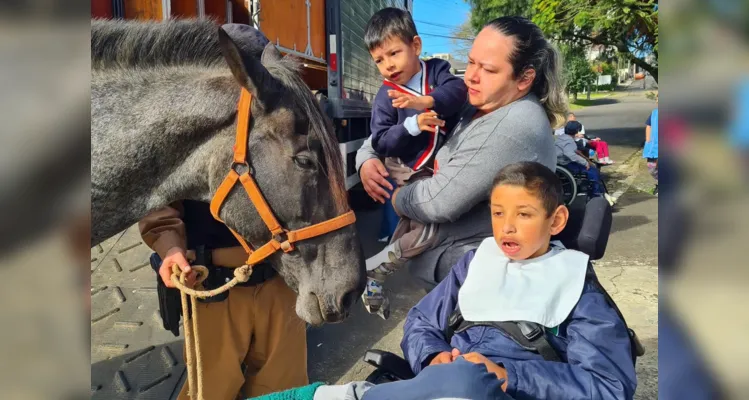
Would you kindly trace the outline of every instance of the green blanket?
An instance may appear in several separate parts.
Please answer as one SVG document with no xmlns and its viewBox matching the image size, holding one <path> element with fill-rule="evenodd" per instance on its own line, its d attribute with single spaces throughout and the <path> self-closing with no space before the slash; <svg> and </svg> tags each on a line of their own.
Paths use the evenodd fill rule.
<svg viewBox="0 0 749 400">
<path fill-rule="evenodd" d="M 313 400 L 316 389 L 325 384 L 322 382 L 317 382 L 306 386 L 269 394 L 253 398 L 247 400 Z"/>
</svg>

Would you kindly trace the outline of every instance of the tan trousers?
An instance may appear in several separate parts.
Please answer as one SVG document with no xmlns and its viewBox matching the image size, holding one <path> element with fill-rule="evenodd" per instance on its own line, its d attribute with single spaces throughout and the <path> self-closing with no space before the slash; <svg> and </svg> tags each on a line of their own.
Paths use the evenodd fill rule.
<svg viewBox="0 0 749 400">
<path fill-rule="evenodd" d="M 212 303 L 197 303 L 203 373 L 203 392 L 206 400 L 225 400 L 244 399 L 301 386 L 308 385 L 307 364 L 306 325 L 295 313 L 296 294 L 288 287 L 279 275 L 257 286 L 232 288 L 226 301 Z M 190 399 L 186 382 L 177 399 L 183 400 Z M 242 374 L 242 364 L 247 367 Z"/>
</svg>

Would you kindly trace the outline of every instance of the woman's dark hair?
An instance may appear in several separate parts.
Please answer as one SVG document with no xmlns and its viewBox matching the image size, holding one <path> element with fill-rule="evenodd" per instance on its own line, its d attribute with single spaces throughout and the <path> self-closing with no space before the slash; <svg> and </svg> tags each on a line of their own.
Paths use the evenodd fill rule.
<svg viewBox="0 0 749 400">
<path fill-rule="evenodd" d="M 504 185 L 510 185 L 522 187 L 537 197 L 542 203 L 547 216 L 550 217 L 558 207 L 563 204 L 563 188 L 560 180 L 555 173 L 545 166 L 537 162 L 517 162 L 504 167 L 499 171 L 492 184 L 492 192 L 497 186 Z"/>
<path fill-rule="evenodd" d="M 384 41 L 391 37 L 397 37 L 407 44 L 411 44 L 414 37 L 418 35 L 415 24 L 409 12 L 398 8 L 389 7 L 378 11 L 369 20 L 365 28 L 364 37 L 364 41 L 367 47 L 370 52 L 382 45 Z"/>
<path fill-rule="evenodd" d="M 531 69 L 536 70 L 536 75 L 530 91 L 535 94 L 543 105 L 552 128 L 560 127 L 566 120 L 565 116 L 567 111 L 567 98 L 565 94 L 561 74 L 561 57 L 557 49 L 546 40 L 540 28 L 528 19 L 514 16 L 516 17 L 501 17 L 488 22 L 484 27 L 490 27 L 503 34 L 514 39 L 515 43 L 514 51 L 509 55 L 509 61 L 513 68 L 514 79 L 520 78 L 526 70 Z"/>
</svg>

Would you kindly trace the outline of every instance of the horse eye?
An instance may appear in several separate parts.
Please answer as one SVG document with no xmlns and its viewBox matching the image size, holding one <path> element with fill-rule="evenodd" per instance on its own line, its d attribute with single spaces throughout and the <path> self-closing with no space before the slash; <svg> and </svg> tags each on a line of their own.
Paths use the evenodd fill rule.
<svg viewBox="0 0 749 400">
<path fill-rule="evenodd" d="M 310 159 L 306 157 L 300 156 L 295 156 L 297 157 L 293 157 L 295 164 L 301 168 L 308 169 L 315 169 L 315 163 Z"/>
</svg>

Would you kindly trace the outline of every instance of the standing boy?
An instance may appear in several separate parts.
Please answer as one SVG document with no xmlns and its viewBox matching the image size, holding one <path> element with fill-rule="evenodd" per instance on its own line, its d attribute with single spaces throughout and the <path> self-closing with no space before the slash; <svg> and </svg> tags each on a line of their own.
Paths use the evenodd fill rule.
<svg viewBox="0 0 749 400">
<path fill-rule="evenodd" d="M 434 164 L 434 157 L 446 136 L 458 122 L 458 115 L 467 98 L 467 89 L 463 81 L 450 73 L 450 63 L 440 59 L 420 60 L 422 44 L 411 15 L 407 11 L 396 8 L 385 8 L 374 14 L 367 24 L 364 40 L 379 71 L 385 79 L 373 102 L 371 126 L 373 148 L 383 157 L 390 176 L 400 186 L 416 179 L 431 176 L 438 166 Z M 401 219 L 389 245 L 378 254 L 367 260 L 368 283 L 362 298 L 369 313 L 379 313 L 384 319 L 389 316 L 389 304 L 382 292 L 382 282 L 408 259 L 420 254 L 431 247 L 436 236 L 436 225 L 425 225 L 416 221 Z"/>
</svg>

